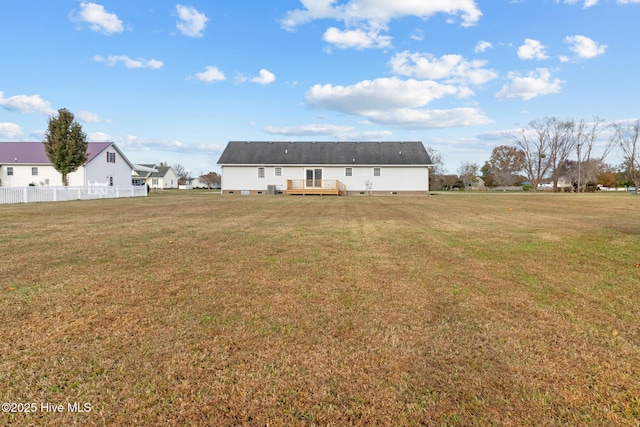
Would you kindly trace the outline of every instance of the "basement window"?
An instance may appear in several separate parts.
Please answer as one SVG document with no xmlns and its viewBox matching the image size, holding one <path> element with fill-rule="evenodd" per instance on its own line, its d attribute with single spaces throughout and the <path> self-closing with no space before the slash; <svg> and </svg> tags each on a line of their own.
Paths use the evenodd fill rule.
<svg viewBox="0 0 640 427">
<path fill-rule="evenodd" d="M 258 167 L 258 178 L 265 178 L 265 168 L 263 167 Z"/>
</svg>

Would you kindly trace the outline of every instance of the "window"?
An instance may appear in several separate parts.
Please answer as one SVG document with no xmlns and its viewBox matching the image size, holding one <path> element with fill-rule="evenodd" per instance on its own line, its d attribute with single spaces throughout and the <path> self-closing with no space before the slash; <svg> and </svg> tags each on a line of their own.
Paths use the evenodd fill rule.
<svg viewBox="0 0 640 427">
<path fill-rule="evenodd" d="M 116 161 L 116 153 L 107 152 L 107 163 L 115 163 Z"/>
<path fill-rule="evenodd" d="M 38 167 L 32 167 L 32 171 L 31 175 L 33 176 L 37 176 L 38 174 Z"/>
<path fill-rule="evenodd" d="M 282 176 L 282 168 L 280 167 L 276 167 L 275 170 L 275 176 L 279 176 L 278 177 Z"/>
<path fill-rule="evenodd" d="M 12 176 L 13 174 L 13 167 L 7 167 L 7 176 Z"/>
<path fill-rule="evenodd" d="M 380 174 L 380 169 L 379 167 L 375 167 L 374 169 L 373 167 L 373 176 L 378 176 L 379 178 Z"/>
<path fill-rule="evenodd" d="M 345 167 L 345 176 L 350 177 L 352 176 L 352 169 L 351 167 L 347 167 L 346 169 Z"/>
<path fill-rule="evenodd" d="M 258 178 L 265 178 L 265 168 L 263 167 L 258 167 Z"/>
<path fill-rule="evenodd" d="M 152 178 L 152 185 L 157 186 L 158 184 L 158 178 Z"/>
</svg>

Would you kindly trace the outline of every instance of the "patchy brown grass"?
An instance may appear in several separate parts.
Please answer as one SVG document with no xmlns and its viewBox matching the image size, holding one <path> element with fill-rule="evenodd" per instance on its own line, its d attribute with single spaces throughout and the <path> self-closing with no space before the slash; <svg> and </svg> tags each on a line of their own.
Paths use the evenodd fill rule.
<svg viewBox="0 0 640 427">
<path fill-rule="evenodd" d="M 442 194 L 427 198 L 377 197 L 224 197 L 192 192 L 173 192 L 137 199 L 0 206 L 0 395 L 2 402 L 37 403 L 37 413 L 0 415 L 3 425 L 465 425 L 640 425 L 640 199 L 629 195 Z M 90 413 L 68 413 L 66 402 L 91 403 Z M 66 405 L 62 414 L 40 410 L 46 402 Z"/>
</svg>

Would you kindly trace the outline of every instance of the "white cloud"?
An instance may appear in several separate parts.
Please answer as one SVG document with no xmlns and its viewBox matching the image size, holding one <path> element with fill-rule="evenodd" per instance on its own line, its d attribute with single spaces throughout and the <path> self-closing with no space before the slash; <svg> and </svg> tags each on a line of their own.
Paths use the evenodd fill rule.
<svg viewBox="0 0 640 427">
<path fill-rule="evenodd" d="M 391 78 L 381 78 L 374 80 L 366 80 L 350 86 L 314 85 L 307 93 L 307 100 L 312 107 L 335 110 L 350 114 L 362 114 L 369 111 L 384 110 L 394 110 L 400 108 L 410 108 L 423 106 L 434 100 L 441 98 L 447 95 L 458 95 L 458 87 L 440 84 L 432 81 L 404 80 L 395 77 Z"/>
<path fill-rule="evenodd" d="M 391 46 L 391 36 L 382 36 L 379 29 L 366 31 L 363 29 L 348 30 L 342 31 L 334 27 L 331 27 L 324 32 L 323 39 L 327 42 L 333 44 L 342 49 L 347 48 L 365 49 L 366 48 L 385 48 Z"/>
<path fill-rule="evenodd" d="M 574 52 L 579 58 L 584 59 L 590 59 L 600 55 L 604 53 L 607 47 L 606 45 L 599 44 L 593 40 L 587 37 L 580 35 L 574 36 L 569 36 L 565 38 L 565 42 L 570 45 L 570 50 Z"/>
<path fill-rule="evenodd" d="M 564 0 L 564 3 L 569 4 L 573 4 L 582 3 L 584 9 L 597 5 L 599 2 L 599 0 Z M 617 0 L 620 2 L 626 0 Z M 636 0 L 636 1 L 640 1 L 640 0 Z"/>
<path fill-rule="evenodd" d="M 410 38 L 416 41 L 422 41 L 424 38 L 424 31 L 420 29 L 416 29 L 410 36 Z"/>
<path fill-rule="evenodd" d="M 532 59 L 541 60 L 549 58 L 545 54 L 545 48 L 539 41 L 531 39 L 526 39 L 524 44 L 518 48 L 518 57 L 523 60 L 534 60 Z"/>
<path fill-rule="evenodd" d="M 112 121 L 110 120 L 101 118 L 99 115 L 86 111 L 79 111 L 75 116 L 77 119 L 86 123 L 97 123 L 102 122 L 109 123 Z"/>
<path fill-rule="evenodd" d="M 12 123 L 8 123 L 0 123 L 0 136 L 7 139 L 14 140 L 22 138 L 24 134 L 21 129 L 17 124 Z"/>
<path fill-rule="evenodd" d="M 250 78 L 241 74 L 236 77 L 237 81 L 241 82 L 245 82 L 247 81 L 263 85 L 268 85 L 272 83 L 276 80 L 276 76 L 271 72 L 265 69 L 261 69 L 258 77 Z"/>
<path fill-rule="evenodd" d="M 496 96 L 499 99 L 510 99 L 519 98 L 523 100 L 529 100 L 538 96 L 551 94 L 560 92 L 563 81 L 556 79 L 552 79 L 550 72 L 544 68 L 540 68 L 527 74 L 524 78 L 516 73 L 509 73 L 508 77 L 512 81 L 508 84 L 505 84 L 501 90 Z"/>
<path fill-rule="evenodd" d="M 140 58 L 136 60 L 132 59 L 125 55 L 114 55 L 106 57 L 106 58 L 100 55 L 95 55 L 93 59 L 97 62 L 101 62 L 105 63 L 110 66 L 113 66 L 120 62 L 124 64 L 126 68 L 140 68 L 159 69 L 164 65 L 162 61 L 151 59 L 149 60 Z"/>
<path fill-rule="evenodd" d="M 479 41 L 476 45 L 474 49 L 474 50 L 476 53 L 480 53 L 484 52 L 488 49 L 493 48 L 493 46 L 490 42 L 484 41 Z"/>
<path fill-rule="evenodd" d="M 617 0 L 617 3 L 620 4 L 640 4 L 640 0 Z"/>
<path fill-rule="evenodd" d="M 203 33 L 206 27 L 206 23 L 210 20 L 204 14 L 195 9 L 195 8 L 178 4 L 176 7 L 179 19 L 175 26 L 185 35 L 189 37 L 198 38 L 203 36 Z"/>
<path fill-rule="evenodd" d="M 4 98 L 4 93 L 0 90 L 0 106 L 8 110 L 23 113 L 40 113 L 50 115 L 56 112 L 51 106 L 49 102 L 44 100 L 38 95 L 18 95 L 7 98 Z"/>
<path fill-rule="evenodd" d="M 118 18 L 116 14 L 112 13 L 106 11 L 103 5 L 92 3 L 88 3 L 82 2 L 80 5 L 81 10 L 77 16 L 72 16 L 72 20 L 89 24 L 89 27 L 94 31 L 109 35 L 122 32 L 124 29 L 122 21 Z"/>
<path fill-rule="evenodd" d="M 207 66 L 205 69 L 206 71 L 198 73 L 195 76 L 196 79 L 206 83 L 210 83 L 216 81 L 224 81 L 226 78 L 223 72 L 218 69 L 217 67 L 213 66 Z"/>
<path fill-rule="evenodd" d="M 316 136 L 331 137 L 342 140 L 377 140 L 387 138 L 391 136 L 393 132 L 387 131 L 376 131 L 358 132 L 351 126 L 345 126 L 325 124 L 311 124 L 299 126 L 266 126 L 262 129 L 269 134 L 280 135 L 288 137 L 314 137 Z"/>
<path fill-rule="evenodd" d="M 393 1 L 375 0 L 349 0 L 342 4 L 336 5 L 337 0 L 300 0 L 304 8 L 288 11 L 281 21 L 283 28 L 291 30 L 296 27 L 318 19 L 333 19 L 342 21 L 346 23 L 358 23 L 367 22 L 372 27 L 379 25 L 384 25 L 391 20 L 408 16 L 415 16 L 425 19 L 440 13 L 461 17 L 463 26 L 470 26 L 475 25 L 482 15 L 474 0 L 458 0 L 454 2 L 450 0 L 397 0 Z"/>
<path fill-rule="evenodd" d="M 480 125 L 488 124 L 494 122 L 483 114 L 476 108 L 454 108 L 456 109 L 442 110 L 402 109 L 391 111 L 385 111 L 373 112 L 367 115 L 368 119 L 373 122 L 398 128 L 413 129 L 434 129 Z"/>
<path fill-rule="evenodd" d="M 449 110 L 426 110 L 421 108 L 433 101 L 449 95 L 468 95 L 468 90 L 451 85 L 445 85 L 429 80 L 402 79 L 394 77 L 363 81 L 351 86 L 315 85 L 307 93 L 307 101 L 311 107 L 327 109 L 349 114 L 362 116 L 371 122 L 396 127 L 418 129 L 425 129 L 488 123 L 491 121 L 474 108 L 460 108 Z"/>
<path fill-rule="evenodd" d="M 443 80 L 448 83 L 456 83 L 480 85 L 498 77 L 494 71 L 483 68 L 488 61 L 478 60 L 467 61 L 460 55 L 443 55 L 439 59 L 430 54 L 420 53 L 411 53 L 406 51 L 394 55 L 390 61 L 392 72 L 396 74 L 425 79 L 439 80 Z"/>
</svg>

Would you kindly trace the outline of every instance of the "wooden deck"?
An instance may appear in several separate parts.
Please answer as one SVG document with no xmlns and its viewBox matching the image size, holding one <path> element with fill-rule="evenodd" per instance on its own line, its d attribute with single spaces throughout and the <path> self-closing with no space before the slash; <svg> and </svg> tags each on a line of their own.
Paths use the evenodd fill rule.
<svg viewBox="0 0 640 427">
<path fill-rule="evenodd" d="M 287 188 L 286 195 L 333 195 L 338 196 L 342 195 L 346 196 L 346 186 L 338 180 L 287 180 Z"/>
</svg>

